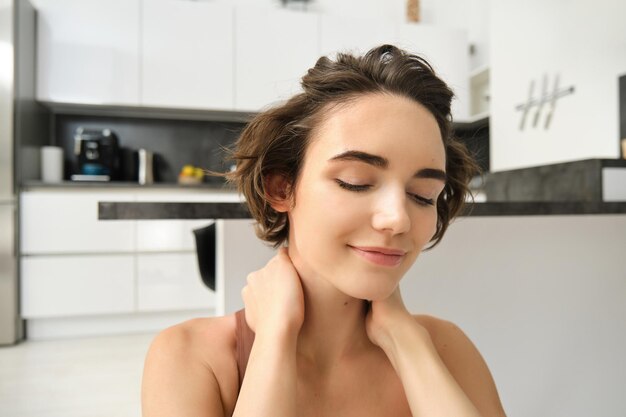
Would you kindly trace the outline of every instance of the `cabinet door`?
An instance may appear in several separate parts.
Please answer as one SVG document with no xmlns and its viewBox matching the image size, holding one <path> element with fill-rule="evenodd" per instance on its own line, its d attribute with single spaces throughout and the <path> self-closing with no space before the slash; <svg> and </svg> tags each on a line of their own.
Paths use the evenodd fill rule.
<svg viewBox="0 0 626 417">
<path fill-rule="evenodd" d="M 203 2 L 172 0 L 153 0 L 144 2 L 142 14 L 143 18 L 142 39 L 142 105 L 168 107 L 226 109 L 231 110 L 233 105 L 233 8 L 227 5 Z"/>
<path fill-rule="evenodd" d="M 340 17 L 329 15 L 322 15 L 320 18 L 320 39 L 321 55 L 326 55 L 338 52 L 350 52 L 359 54 L 363 54 L 373 47 L 388 43 L 393 43 L 395 35 L 395 26 L 390 23 L 382 22 L 379 20 L 372 20 Z M 351 30 L 345 30 L 348 26 Z"/>
<path fill-rule="evenodd" d="M 87 192 L 83 190 L 65 191 L 39 191 L 25 192 L 21 194 L 20 217 L 21 249 L 22 254 L 48 254 L 114 252 L 129 252 L 135 250 L 135 221 L 98 221 L 98 201 L 134 201 L 134 195 L 130 193 L 116 192 Z"/>
<path fill-rule="evenodd" d="M 318 35 L 318 14 L 282 10 L 274 10 L 251 7 L 240 7 L 236 9 L 235 22 L 235 106 L 237 110 L 256 111 L 274 102 L 287 99 L 300 90 L 300 79 L 315 63 L 319 56 Z"/>
<path fill-rule="evenodd" d="M 21 315 L 25 318 L 40 318 L 98 314 L 128 313 L 134 311 L 134 257 L 130 255 L 98 256 L 34 256 L 21 258 Z"/>
<path fill-rule="evenodd" d="M 619 97 L 619 77 L 626 74 L 626 2 L 620 1 L 602 3 L 603 7 L 594 2 L 576 2 L 531 0 L 522 2 L 489 2 L 490 38 L 490 162 L 492 171 L 501 171 L 596 158 L 620 159 L 619 139 L 626 136 L 620 134 L 620 124 L 623 130 L 626 105 Z"/>
<path fill-rule="evenodd" d="M 38 28 L 37 99 L 47 101 L 97 104 L 116 104 L 137 105 L 139 101 L 139 18 L 140 0 L 39 0 L 37 4 L 38 10 Z"/>
<path fill-rule="evenodd" d="M 215 293 L 203 284 L 199 272 L 195 253 L 164 253 L 160 254 L 137 254 L 138 288 L 138 311 L 153 311 L 211 309 L 215 308 Z"/>
<path fill-rule="evenodd" d="M 398 46 L 423 57 L 431 64 L 437 74 L 451 87 L 455 94 L 455 98 L 452 104 L 452 113 L 455 120 L 460 121 L 469 118 L 469 44 L 466 30 L 443 28 L 414 24 L 403 24 L 398 27 L 395 42 Z"/>
</svg>

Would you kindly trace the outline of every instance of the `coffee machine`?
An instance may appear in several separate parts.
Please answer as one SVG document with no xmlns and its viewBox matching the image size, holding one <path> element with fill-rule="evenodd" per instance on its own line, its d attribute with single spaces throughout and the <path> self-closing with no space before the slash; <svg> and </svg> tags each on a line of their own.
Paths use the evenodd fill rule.
<svg viewBox="0 0 626 417">
<path fill-rule="evenodd" d="M 109 129 L 90 129 L 82 127 L 78 127 L 75 132 L 74 139 L 74 153 L 77 160 L 77 174 L 71 176 L 72 180 L 81 181 L 107 181 L 119 179 L 121 172 L 121 162 L 119 145 L 119 141 L 117 135 Z"/>
</svg>

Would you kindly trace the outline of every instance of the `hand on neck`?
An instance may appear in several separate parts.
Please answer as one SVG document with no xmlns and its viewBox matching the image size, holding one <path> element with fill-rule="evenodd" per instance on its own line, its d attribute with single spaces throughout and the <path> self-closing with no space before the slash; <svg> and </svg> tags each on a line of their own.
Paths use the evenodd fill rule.
<svg viewBox="0 0 626 417">
<path fill-rule="evenodd" d="M 322 368 L 339 360 L 346 355 L 353 355 L 358 352 L 378 348 L 369 341 L 365 328 L 365 320 L 368 306 L 367 301 L 355 298 L 343 293 L 322 276 L 301 263 L 296 250 L 289 249 L 290 256 L 301 279 L 304 294 L 305 310 L 305 318 L 298 339 L 298 356 Z"/>
</svg>

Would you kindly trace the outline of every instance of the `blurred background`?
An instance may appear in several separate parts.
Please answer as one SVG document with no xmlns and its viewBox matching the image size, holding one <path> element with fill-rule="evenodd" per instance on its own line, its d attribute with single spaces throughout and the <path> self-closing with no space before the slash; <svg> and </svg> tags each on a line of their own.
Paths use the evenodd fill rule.
<svg viewBox="0 0 626 417">
<path fill-rule="evenodd" d="M 626 242 L 626 7 L 625 1 L 513 0 L 0 0 L 0 416 L 139 416 L 139 390 L 143 357 L 151 339 L 159 329 L 193 317 L 220 315 L 240 309 L 239 290 L 247 272 L 260 266 L 274 253 L 255 239 L 250 221 L 211 209 L 238 205 L 242 200 L 221 178 L 205 175 L 204 169 L 226 171 L 232 168 L 224 153 L 253 115 L 299 92 L 299 80 L 320 56 L 345 51 L 360 53 L 387 42 L 425 57 L 454 91 L 453 131 L 474 153 L 485 174 L 473 180 L 474 212 L 453 224 L 441 246 L 423 254 L 403 283 L 403 293 L 411 310 L 437 315 L 458 323 L 476 343 L 491 368 L 509 416 L 626 416 L 626 359 L 626 274 L 623 261 Z M 111 221 L 99 220 L 98 202 L 147 203 L 145 214 L 125 216 L 122 204 Z M 158 204 L 179 202 L 174 212 L 163 213 Z M 208 208 L 213 215 L 189 215 Z"/>
</svg>

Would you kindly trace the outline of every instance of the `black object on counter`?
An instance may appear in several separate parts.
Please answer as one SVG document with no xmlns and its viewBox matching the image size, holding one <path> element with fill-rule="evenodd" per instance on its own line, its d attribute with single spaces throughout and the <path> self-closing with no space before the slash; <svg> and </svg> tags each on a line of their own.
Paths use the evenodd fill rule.
<svg viewBox="0 0 626 417">
<path fill-rule="evenodd" d="M 119 180 L 121 172 L 119 148 L 119 143 L 117 135 L 109 129 L 90 129 L 82 127 L 78 127 L 75 132 L 74 139 L 74 152 L 78 162 L 78 174 L 82 176 L 108 177 L 113 180 Z"/>
<path fill-rule="evenodd" d="M 214 292 L 216 287 L 216 256 L 215 251 L 216 247 L 215 240 L 216 236 L 215 223 L 212 223 L 205 227 L 193 230 L 195 237 L 198 266 L 203 283 Z"/>
</svg>

